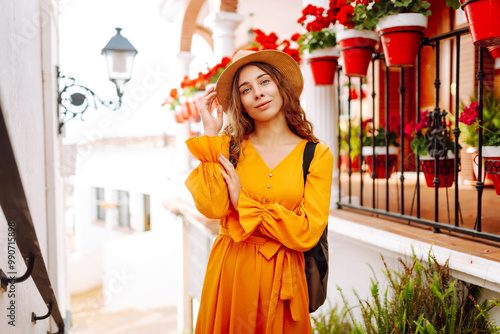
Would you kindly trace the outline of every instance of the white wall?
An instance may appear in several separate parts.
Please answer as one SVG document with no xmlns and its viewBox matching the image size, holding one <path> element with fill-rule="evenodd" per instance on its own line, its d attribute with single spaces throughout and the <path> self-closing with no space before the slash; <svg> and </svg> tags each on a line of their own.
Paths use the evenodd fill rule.
<svg viewBox="0 0 500 334">
<path fill-rule="evenodd" d="M 126 139 L 132 142 L 124 146 L 100 146 L 95 143 L 89 143 L 94 146 L 78 165 L 74 183 L 75 187 L 74 198 L 76 251 L 71 255 L 70 262 L 71 268 L 78 268 L 70 277 L 72 294 L 102 285 L 107 308 L 112 309 L 131 307 L 154 307 L 175 304 L 177 275 L 172 276 L 175 271 L 172 264 L 167 265 L 169 261 L 178 250 L 176 243 L 175 220 L 162 204 L 169 194 L 175 193 L 167 179 L 175 163 L 173 157 L 173 147 L 155 147 L 154 143 L 134 146 L 134 140 Z M 105 225 L 94 223 L 92 218 L 93 204 L 93 187 L 104 188 L 106 200 L 113 200 L 113 190 L 129 191 L 130 198 L 130 213 L 131 231 L 117 229 L 116 209 L 107 209 Z M 150 203 L 151 231 L 144 233 L 143 194 L 150 194 Z M 123 269 L 135 278 L 126 284 L 126 289 L 122 289 L 121 281 L 116 282 L 116 277 Z M 134 279 L 143 276 L 149 278 L 150 283 L 145 284 L 143 279 Z M 85 272 L 85 279 L 81 280 L 80 272 Z"/>
<path fill-rule="evenodd" d="M 176 255 L 181 256 L 179 251 L 181 244 L 178 236 L 180 232 L 180 225 L 174 220 L 170 220 L 167 224 L 150 231 L 134 235 L 130 235 L 120 239 L 116 239 L 107 243 L 104 250 L 104 266 L 103 293 L 104 301 L 108 310 L 114 310 L 130 308 L 137 309 L 157 308 L 176 304 L 177 300 L 178 278 L 176 265 L 177 261 Z"/>
<path fill-rule="evenodd" d="M 62 191 L 57 157 L 59 140 L 53 130 L 46 128 L 46 124 L 56 124 L 55 93 L 55 79 L 52 71 L 57 61 L 57 2 L 49 0 L 28 0 L 26 1 L 1 1 L 0 6 L 0 67 L 0 100 L 7 125 L 40 247 L 63 317 L 66 317 L 66 276 L 64 262 L 63 234 L 62 211 L 58 203 Z M 54 332 L 56 327 L 50 328 L 50 320 L 39 320 L 35 326 L 31 322 L 31 312 L 41 315 L 47 313 L 47 308 L 31 278 L 16 285 L 16 327 L 7 325 L 6 309 L 11 300 L 6 293 L 0 293 L 0 307 L 3 311 L 0 323 L 0 333 L 37 333 Z M 0 213 L 0 268 L 5 271 L 7 258 L 7 226 L 4 216 Z M 16 256 L 17 276 L 22 275 L 26 269 L 18 250 Z"/>
<path fill-rule="evenodd" d="M 103 266 L 102 251 L 99 250 L 92 253 L 79 257 L 77 256 L 70 256 L 68 264 L 68 274 L 69 290 L 70 294 L 83 293 L 103 284 Z"/>
</svg>

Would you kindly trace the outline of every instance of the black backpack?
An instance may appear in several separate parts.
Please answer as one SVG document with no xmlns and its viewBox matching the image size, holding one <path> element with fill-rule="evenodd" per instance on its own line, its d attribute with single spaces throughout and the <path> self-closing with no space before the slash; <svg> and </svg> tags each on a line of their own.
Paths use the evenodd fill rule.
<svg viewBox="0 0 500 334">
<path fill-rule="evenodd" d="M 328 251 L 328 225 L 324 230 L 318 243 L 311 249 L 305 252 L 304 251 L 305 266 L 305 270 L 308 287 L 309 299 L 309 313 L 316 311 L 325 302 L 327 294 L 328 272 L 328 260 L 329 256 Z M 310 164 L 314 156 L 315 148 L 317 143 L 308 142 L 305 147 L 303 159 L 303 166 L 304 186 L 305 184 Z"/>
<path fill-rule="evenodd" d="M 305 272 L 307 281 L 309 297 L 309 312 L 311 313 L 317 310 L 323 304 L 326 299 L 327 293 L 328 271 L 328 260 L 329 256 L 328 251 L 328 227 L 326 227 L 318 243 L 311 249 L 303 253 L 305 261 Z M 315 150 L 317 143 L 307 142 L 304 150 L 303 159 L 303 172 L 304 184 L 305 186 L 310 164 L 314 156 Z M 236 170 L 238 156 L 236 159 L 229 158 Z M 229 146 L 230 152 L 231 152 L 234 144 L 232 139 Z"/>
</svg>

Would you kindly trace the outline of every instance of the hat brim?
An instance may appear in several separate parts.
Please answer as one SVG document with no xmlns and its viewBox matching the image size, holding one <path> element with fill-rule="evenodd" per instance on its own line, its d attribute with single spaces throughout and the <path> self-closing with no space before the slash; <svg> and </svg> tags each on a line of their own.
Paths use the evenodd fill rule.
<svg viewBox="0 0 500 334">
<path fill-rule="evenodd" d="M 217 101 L 223 108 L 224 112 L 226 112 L 231 98 L 231 87 L 234 76 L 241 67 L 249 63 L 256 62 L 261 62 L 266 63 L 274 67 L 285 77 L 289 80 L 294 88 L 297 98 L 300 97 L 303 87 L 303 77 L 300 68 L 295 60 L 287 54 L 281 51 L 273 50 L 264 50 L 260 51 L 256 51 L 239 58 L 237 53 L 234 58 L 236 58 L 223 72 L 220 76 L 216 84 Z"/>
</svg>

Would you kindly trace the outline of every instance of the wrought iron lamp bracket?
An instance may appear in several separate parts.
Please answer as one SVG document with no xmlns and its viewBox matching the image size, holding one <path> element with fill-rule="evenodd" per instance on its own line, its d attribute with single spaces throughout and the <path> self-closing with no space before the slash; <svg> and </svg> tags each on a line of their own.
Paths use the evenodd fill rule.
<svg viewBox="0 0 500 334">
<path fill-rule="evenodd" d="M 64 73 L 61 72 L 57 66 L 58 80 L 58 119 L 59 125 L 58 130 L 59 134 L 62 133 L 62 127 L 70 120 L 78 116 L 83 120 L 83 115 L 89 107 L 93 107 L 96 110 L 102 106 L 114 111 L 120 109 L 122 102 L 121 98 L 123 93 L 117 88 L 118 101 L 104 101 L 99 98 L 95 92 L 84 86 L 76 84 L 74 78 Z M 62 81 L 63 86 L 59 85 Z"/>
</svg>

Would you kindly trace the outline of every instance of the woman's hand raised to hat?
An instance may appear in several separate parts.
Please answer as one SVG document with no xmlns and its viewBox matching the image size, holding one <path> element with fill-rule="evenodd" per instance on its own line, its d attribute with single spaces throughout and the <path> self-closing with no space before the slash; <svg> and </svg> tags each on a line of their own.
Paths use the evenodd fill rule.
<svg viewBox="0 0 500 334">
<path fill-rule="evenodd" d="M 216 93 L 215 86 L 214 86 L 207 89 L 200 99 L 200 114 L 202 119 L 204 130 L 204 135 L 211 136 L 217 136 L 222 129 L 223 121 L 223 111 L 222 106 L 219 105 L 217 108 L 217 117 L 212 116 L 212 106 L 214 101 L 216 97 Z"/>
</svg>

